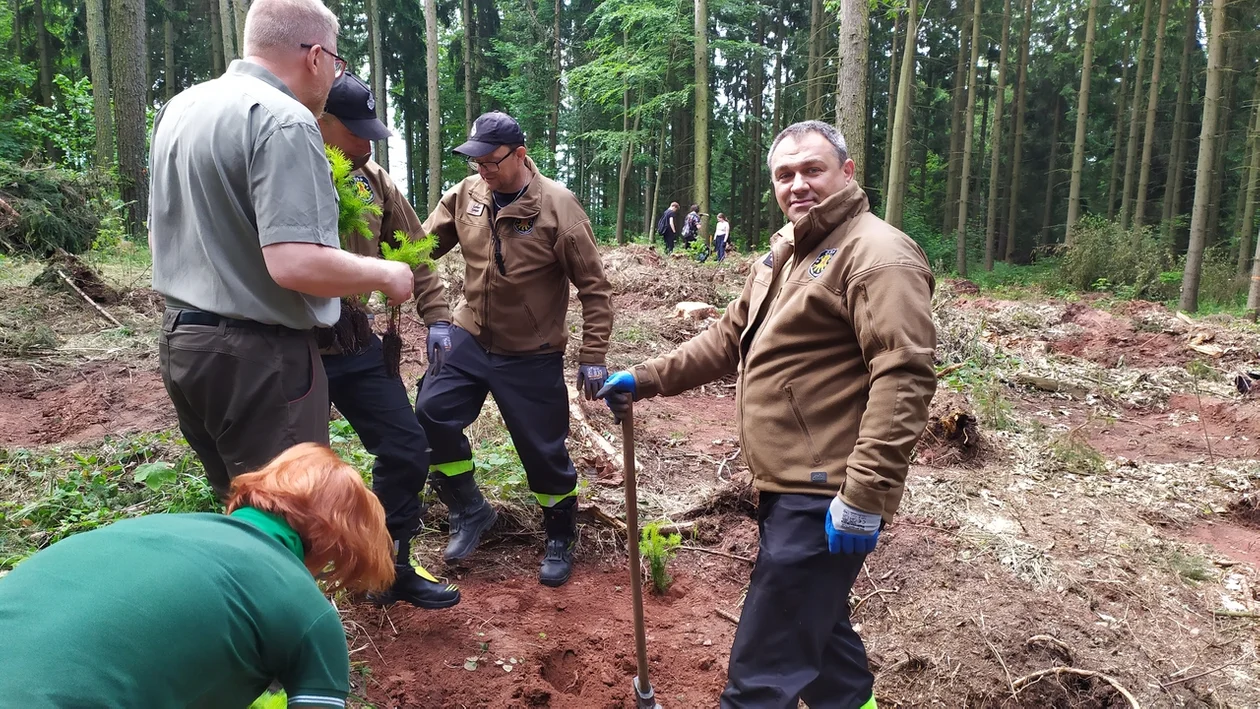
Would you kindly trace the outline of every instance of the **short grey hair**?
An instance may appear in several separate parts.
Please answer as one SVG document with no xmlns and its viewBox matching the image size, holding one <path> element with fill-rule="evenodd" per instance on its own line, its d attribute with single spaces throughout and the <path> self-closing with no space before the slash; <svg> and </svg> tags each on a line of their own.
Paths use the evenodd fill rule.
<svg viewBox="0 0 1260 709">
<path fill-rule="evenodd" d="M 792 124 L 780 132 L 773 142 L 767 156 L 768 168 L 773 169 L 773 156 L 780 143 L 786 138 L 799 139 L 810 133 L 818 133 L 827 139 L 833 146 L 841 166 L 849 159 L 846 142 L 840 131 L 831 124 L 816 120 L 809 120 Z"/>
<path fill-rule="evenodd" d="M 280 50 L 300 50 L 299 44 L 318 44 L 325 47 L 333 47 L 339 30 L 339 24 L 335 15 L 319 0 L 253 0 L 249 8 L 244 27 L 244 55 L 265 55 Z"/>
</svg>

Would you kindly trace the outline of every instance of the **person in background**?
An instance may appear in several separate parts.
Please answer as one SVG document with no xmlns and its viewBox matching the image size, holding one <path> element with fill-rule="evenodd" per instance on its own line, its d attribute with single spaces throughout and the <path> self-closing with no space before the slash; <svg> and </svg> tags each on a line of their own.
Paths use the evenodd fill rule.
<svg viewBox="0 0 1260 709">
<path fill-rule="evenodd" d="M 717 214 L 717 222 L 714 235 L 714 243 L 718 262 L 722 262 L 725 258 L 727 245 L 730 237 L 730 225 L 723 213 Z"/>
<path fill-rule="evenodd" d="M 440 582 L 422 567 L 417 568 L 411 558 L 411 541 L 422 525 L 420 497 L 428 475 L 428 440 L 415 416 L 403 380 L 388 373 L 379 336 L 372 334 L 359 351 L 344 351 L 335 338 L 321 351 L 331 399 L 375 459 L 372 471 L 372 487 L 386 512 L 386 524 L 396 548 L 396 581 L 388 592 L 372 597 L 379 604 L 403 601 L 423 608 L 436 609 L 457 605 L 461 596 L 456 586 Z M 381 209 L 381 216 L 367 215 L 374 238 L 370 240 L 356 234 L 347 235 L 347 249 L 362 256 L 379 258 L 383 240 L 396 246 L 395 233 L 400 231 L 412 240 L 425 237 L 416 214 L 383 167 L 371 160 L 371 141 L 387 139 L 392 132 L 375 116 L 374 97 L 366 84 L 348 72 L 335 80 L 319 123 L 324 142 L 345 154 L 355 169 L 351 176 Z M 439 362 L 444 354 L 442 330 L 449 327 L 450 313 L 439 277 L 423 264 L 413 271 L 417 311 L 429 329 L 428 355 L 430 362 Z"/>
<path fill-rule="evenodd" d="M 317 575 L 333 590 L 385 589 L 395 575 L 383 510 L 356 471 L 325 446 L 304 442 L 285 451 L 259 470 L 234 478 L 225 515 L 214 513 L 160 514 L 125 520 L 66 538 L 24 560 L 0 581 L 0 704 L 26 709 L 180 707 L 214 709 L 247 707 L 275 681 L 287 692 L 289 708 L 343 708 L 350 690 L 348 649 L 340 617 L 315 581 Z"/>
<path fill-rule="evenodd" d="M 159 367 L 185 438 L 201 460 L 215 493 L 225 499 L 232 477 L 259 467 L 295 442 L 328 442 L 329 391 L 314 335 L 315 327 L 334 325 L 340 314 L 338 297 L 379 290 L 397 304 L 412 296 L 413 276 L 407 265 L 359 256 L 340 250 L 337 199 L 317 121 L 334 80 L 345 71 L 346 62 L 336 54 L 338 21 L 319 0 L 253 0 L 244 23 L 244 59 L 233 61 L 223 76 L 185 90 L 166 103 L 156 116 L 151 140 L 149 238 L 153 259 L 153 287 L 166 298 L 159 339 Z"/>
<path fill-rule="evenodd" d="M 663 239 L 666 255 L 671 254 L 674 249 L 677 232 L 675 219 L 679 206 L 679 202 L 671 202 L 670 206 L 664 211 L 657 224 L 657 232 Z"/>
<path fill-rule="evenodd" d="M 809 121 L 788 126 L 772 143 L 768 157 L 773 190 L 787 221 L 768 256 L 755 262 L 743 290 L 714 325 L 671 352 L 610 376 L 600 393 L 617 416 L 625 415 L 630 400 L 677 393 L 738 372 L 739 424 L 744 456 L 758 489 L 759 551 L 731 652 L 722 709 L 795 709 L 800 699 L 813 708 L 874 709 L 873 678 L 862 641 L 850 621 L 848 600 L 854 581 L 901 501 L 912 449 L 925 426 L 936 382 L 933 360 L 936 338 L 931 306 L 934 278 L 922 249 L 905 234 L 871 213 L 841 134 L 829 123 Z"/>
<path fill-rule="evenodd" d="M 682 243 L 684 248 L 688 248 L 700 232 L 701 218 L 698 204 L 692 204 L 687 215 L 685 216 L 682 234 Z"/>
</svg>

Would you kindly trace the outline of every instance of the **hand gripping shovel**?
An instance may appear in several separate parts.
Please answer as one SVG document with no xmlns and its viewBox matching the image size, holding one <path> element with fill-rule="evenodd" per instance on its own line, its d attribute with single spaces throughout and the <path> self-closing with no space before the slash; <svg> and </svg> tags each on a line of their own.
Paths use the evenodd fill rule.
<svg viewBox="0 0 1260 709">
<path fill-rule="evenodd" d="M 623 460 L 626 514 L 636 650 L 637 656 L 637 674 L 632 683 L 637 709 L 661 709 L 654 696 L 654 692 L 649 679 L 642 595 L 642 582 L 639 547 L 639 534 L 634 446 L 633 404 L 622 417 L 623 445 Z"/>
</svg>

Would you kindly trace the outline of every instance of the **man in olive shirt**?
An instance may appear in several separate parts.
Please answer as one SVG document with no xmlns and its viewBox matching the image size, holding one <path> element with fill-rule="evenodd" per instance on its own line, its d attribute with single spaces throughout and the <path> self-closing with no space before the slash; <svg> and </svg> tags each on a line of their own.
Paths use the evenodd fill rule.
<svg viewBox="0 0 1260 709">
<path fill-rule="evenodd" d="M 356 351 L 346 351 L 335 339 L 321 351 L 332 402 L 352 426 L 368 452 L 375 456 L 371 484 L 385 511 L 387 527 L 396 547 L 395 582 L 389 592 L 372 598 L 380 604 L 402 601 L 427 609 L 447 608 L 461 601 L 457 587 L 440 582 L 422 568 L 414 568 L 409 543 L 420 527 L 422 510 L 419 499 L 429 473 L 428 441 L 414 414 L 403 380 L 387 372 L 380 338 L 373 333 Z M 382 240 L 397 245 L 394 234 L 400 231 L 412 240 L 425 237 L 417 215 L 382 167 L 370 159 L 371 141 L 389 138 L 390 130 L 375 116 L 373 95 L 367 85 L 349 72 L 335 80 L 319 123 L 324 141 L 347 156 L 355 168 L 352 177 L 382 210 L 380 216 L 368 215 L 373 240 L 354 234 L 347 235 L 347 249 L 364 256 L 379 257 Z M 450 314 L 439 277 L 423 264 L 414 270 L 417 310 L 429 327 L 449 322 Z M 441 355 L 430 351 L 430 362 Z"/>
<path fill-rule="evenodd" d="M 340 296 L 378 290 L 399 303 L 412 295 L 412 274 L 405 265 L 356 256 L 339 250 L 336 197 L 316 120 L 335 78 L 345 71 L 345 61 L 336 55 L 337 18 L 317 0 L 254 0 L 244 27 L 244 60 L 234 61 L 223 77 L 190 88 L 167 103 L 156 117 L 151 144 L 150 242 L 153 253 L 153 287 L 167 298 L 159 344 L 161 372 L 187 441 L 202 460 L 212 487 L 223 498 L 232 477 L 261 465 L 294 442 L 327 442 L 328 390 L 311 328 L 337 322 Z"/>
</svg>

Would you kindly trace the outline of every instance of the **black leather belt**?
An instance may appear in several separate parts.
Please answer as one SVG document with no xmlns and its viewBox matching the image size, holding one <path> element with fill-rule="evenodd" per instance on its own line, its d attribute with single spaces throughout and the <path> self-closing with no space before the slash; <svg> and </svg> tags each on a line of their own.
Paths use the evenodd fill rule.
<svg viewBox="0 0 1260 709">
<path fill-rule="evenodd" d="M 176 318 L 175 327 L 182 325 L 196 325 L 216 327 L 223 323 L 226 327 L 248 329 L 285 334 L 307 334 L 309 330 L 298 330 L 279 325 L 271 325 L 249 320 L 230 318 L 204 311 L 190 310 L 181 310 Z"/>
</svg>

